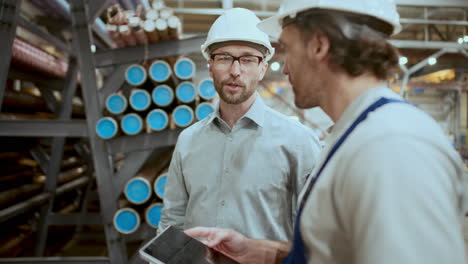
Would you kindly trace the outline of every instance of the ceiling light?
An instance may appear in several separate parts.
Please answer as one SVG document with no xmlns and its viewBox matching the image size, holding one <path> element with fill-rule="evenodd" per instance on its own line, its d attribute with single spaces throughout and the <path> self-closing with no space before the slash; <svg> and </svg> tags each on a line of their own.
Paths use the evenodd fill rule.
<svg viewBox="0 0 468 264">
<path fill-rule="evenodd" d="M 280 63 L 278 62 L 273 62 L 270 67 L 271 67 L 271 70 L 274 71 L 278 71 L 280 68 Z"/>
<path fill-rule="evenodd" d="M 428 59 L 428 64 L 431 65 L 435 65 L 437 63 L 437 59 L 433 57 L 432 57 Z"/>
<path fill-rule="evenodd" d="M 464 36 L 464 42 L 468 43 L 468 35 L 466 36 Z"/>
<path fill-rule="evenodd" d="M 464 42 L 464 38 L 459 38 L 458 41 L 459 44 L 463 44 Z"/>
<path fill-rule="evenodd" d="M 399 64 L 402 65 L 406 65 L 408 62 L 408 58 L 406 57 L 400 57 L 399 60 Z"/>
<path fill-rule="evenodd" d="M 96 47 L 93 43 L 91 46 L 91 52 L 94 53 L 96 52 Z"/>
</svg>

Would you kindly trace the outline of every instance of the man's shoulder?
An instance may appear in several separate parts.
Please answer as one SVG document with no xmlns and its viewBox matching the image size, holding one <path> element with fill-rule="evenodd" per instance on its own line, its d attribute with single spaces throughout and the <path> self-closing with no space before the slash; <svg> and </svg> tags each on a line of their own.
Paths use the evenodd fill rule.
<svg viewBox="0 0 468 264">
<path fill-rule="evenodd" d="M 283 138 L 289 142 L 295 142 L 295 144 L 303 145 L 304 147 L 308 146 L 314 149 L 321 149 L 320 141 L 316 133 L 310 128 L 304 125 L 297 120 L 289 116 L 287 116 L 273 109 L 269 108 L 265 111 L 266 116 L 265 120 L 269 130 L 275 135 Z M 308 142 L 311 144 L 304 144 Z"/>
<path fill-rule="evenodd" d="M 286 130 L 290 133 L 296 133 L 308 136 L 314 132 L 309 128 L 301 123 L 293 117 L 283 114 L 273 109 L 268 107 L 266 111 L 266 119 L 273 129 Z"/>
<path fill-rule="evenodd" d="M 368 130 L 378 134 L 380 133 L 400 135 L 409 134 L 419 138 L 424 138 L 428 137 L 434 139 L 440 137 L 446 139 L 441 126 L 429 115 L 414 105 L 401 103 L 399 104 L 390 104 L 387 108 L 383 108 L 382 111 L 377 111 L 374 117 L 369 117 L 369 125 L 372 129 Z"/>
<path fill-rule="evenodd" d="M 179 140 L 189 139 L 197 136 L 204 132 L 208 127 L 211 123 L 209 119 L 210 119 L 210 115 L 204 119 L 196 122 L 182 131 L 179 136 Z"/>
</svg>

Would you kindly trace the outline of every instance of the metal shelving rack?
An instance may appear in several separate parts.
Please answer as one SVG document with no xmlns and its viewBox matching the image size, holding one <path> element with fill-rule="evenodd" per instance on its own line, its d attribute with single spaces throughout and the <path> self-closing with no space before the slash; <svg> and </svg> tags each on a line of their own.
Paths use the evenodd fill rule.
<svg viewBox="0 0 468 264">
<path fill-rule="evenodd" d="M 31 150 L 33 156 L 47 173 L 47 179 L 44 192 L 31 200 L 0 211 L 0 222 L 10 219 L 35 206 L 41 204 L 37 245 L 35 258 L 0 259 L 0 262 L 31 263 L 107 263 L 115 264 L 143 263 L 137 256 L 128 258 L 125 242 L 127 238 L 116 231 L 113 226 L 113 216 L 118 208 L 117 201 L 127 180 L 135 174 L 145 161 L 155 150 L 173 146 L 182 129 L 170 130 L 157 133 L 120 137 L 105 142 L 95 134 L 95 126 L 102 114 L 104 100 L 109 94 L 118 90 L 124 82 L 124 73 L 128 65 L 147 59 L 153 59 L 198 52 L 206 36 L 201 36 L 175 41 L 167 41 L 149 45 L 99 51 L 94 54 L 91 50 L 93 36 L 92 31 L 94 21 L 105 8 L 111 4 L 112 0 L 69 0 L 72 21 L 73 43 L 69 45 L 19 16 L 21 0 L 0 0 L 0 54 L 4 61 L 10 61 L 13 42 L 16 35 L 16 26 L 20 24 L 36 35 L 48 40 L 55 46 L 70 53 L 69 66 L 65 80 L 43 78 L 29 74 L 9 70 L 9 63 L 0 63 L 0 108 L 7 78 L 32 81 L 62 91 L 62 100 L 59 105 L 46 90 L 42 93 L 45 100 L 51 105 L 55 105 L 56 120 L 0 120 L 0 137 L 51 137 L 51 157 L 39 150 Z M 92 172 L 86 181 L 75 181 L 57 188 L 57 179 L 63 154 L 64 145 L 66 137 L 79 138 L 90 143 L 91 149 L 87 150 L 85 144 L 77 144 L 76 148 L 94 171 L 98 188 L 101 211 L 100 215 L 87 213 L 85 207 L 81 208 L 81 213 L 72 215 L 57 215 L 52 212 L 52 206 L 55 196 L 63 192 L 65 188 L 85 188 L 89 194 Z M 108 257 L 85 257 L 47 258 L 43 257 L 48 227 L 53 224 L 73 225 L 92 224 L 103 224 L 107 243 Z M 80 73 L 82 93 L 87 120 L 70 120 L 72 99 L 77 89 L 77 73 Z M 95 70 L 102 67 L 114 67 L 102 87 L 98 90 Z M 123 166 L 114 174 L 113 157 L 117 152 L 126 156 Z M 147 237 L 154 234 L 142 234 Z M 86 194 L 82 199 L 88 199 Z"/>
</svg>

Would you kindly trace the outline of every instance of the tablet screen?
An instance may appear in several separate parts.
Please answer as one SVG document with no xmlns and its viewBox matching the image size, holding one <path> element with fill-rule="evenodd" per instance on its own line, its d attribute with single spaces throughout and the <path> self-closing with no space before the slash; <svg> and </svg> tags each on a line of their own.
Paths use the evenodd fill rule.
<svg viewBox="0 0 468 264">
<path fill-rule="evenodd" d="M 145 253 L 164 263 L 171 264 L 185 264 L 189 263 L 200 264 L 231 264 L 238 263 L 224 255 L 207 247 L 202 243 L 197 240 L 190 237 L 173 227 L 169 227 L 155 239 L 145 248 L 143 249 Z"/>
</svg>

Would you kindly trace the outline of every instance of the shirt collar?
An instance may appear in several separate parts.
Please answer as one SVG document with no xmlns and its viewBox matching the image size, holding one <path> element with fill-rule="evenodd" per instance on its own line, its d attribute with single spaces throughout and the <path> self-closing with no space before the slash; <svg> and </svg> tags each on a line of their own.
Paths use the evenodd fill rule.
<svg viewBox="0 0 468 264">
<path fill-rule="evenodd" d="M 258 126 L 263 127 L 264 123 L 264 113 L 266 109 L 266 106 L 258 93 L 256 93 L 255 101 L 254 102 L 250 108 L 244 116 L 243 116 L 238 120 L 242 120 L 244 117 L 249 119 L 256 123 Z M 215 109 L 215 111 L 208 121 L 208 123 L 212 123 L 215 118 L 221 119 L 220 113 L 219 110 L 219 103 L 217 103 Z"/>
</svg>

